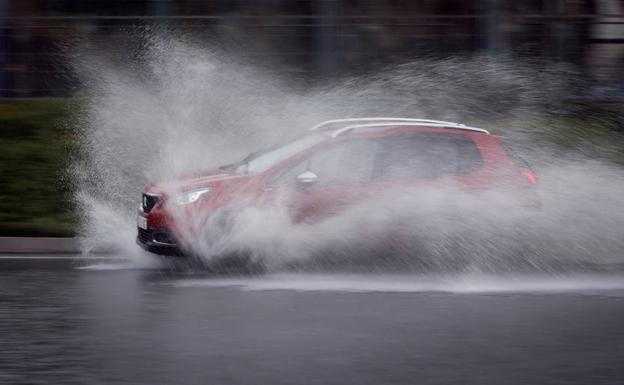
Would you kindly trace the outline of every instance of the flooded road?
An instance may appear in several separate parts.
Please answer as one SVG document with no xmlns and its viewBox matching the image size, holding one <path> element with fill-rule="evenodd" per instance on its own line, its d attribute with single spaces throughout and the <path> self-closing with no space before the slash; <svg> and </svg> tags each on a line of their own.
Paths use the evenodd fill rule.
<svg viewBox="0 0 624 385">
<path fill-rule="evenodd" d="M 116 265 L 101 264 L 93 268 L 60 270 L 18 269 L 0 271 L 0 384 L 420 384 L 623 384 L 624 372 L 624 275 L 601 273 L 571 276 L 450 276 L 442 277 L 399 275 L 276 275 L 260 277 L 215 277 L 166 273 L 161 271 L 116 269 Z"/>
</svg>

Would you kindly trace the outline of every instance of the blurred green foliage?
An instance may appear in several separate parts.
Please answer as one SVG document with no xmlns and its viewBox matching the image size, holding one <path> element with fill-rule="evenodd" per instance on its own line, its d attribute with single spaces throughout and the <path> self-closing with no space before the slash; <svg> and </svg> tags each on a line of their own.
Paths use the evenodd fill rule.
<svg viewBox="0 0 624 385">
<path fill-rule="evenodd" d="M 71 185 L 65 181 L 64 174 L 71 151 L 71 132 L 67 125 L 70 117 L 69 101 L 65 99 L 34 99 L 23 100 L 0 101 L 0 235 L 29 236 L 64 236 L 73 235 L 76 221 L 71 212 Z"/>
</svg>

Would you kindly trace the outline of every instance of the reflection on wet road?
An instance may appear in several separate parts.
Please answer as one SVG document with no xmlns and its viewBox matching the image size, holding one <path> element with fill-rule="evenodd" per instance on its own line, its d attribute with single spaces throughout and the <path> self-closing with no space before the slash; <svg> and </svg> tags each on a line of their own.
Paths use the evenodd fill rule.
<svg viewBox="0 0 624 385">
<path fill-rule="evenodd" d="M 167 274 L 160 271 L 112 269 L 100 264 L 97 268 L 65 270 L 16 270 L 0 272 L 0 384 L 346 384 L 620 384 L 624 382 L 624 276 L 615 274 L 521 277 L 453 276 L 441 277 L 413 276 L 281 275 L 262 277 L 217 277 Z"/>
</svg>

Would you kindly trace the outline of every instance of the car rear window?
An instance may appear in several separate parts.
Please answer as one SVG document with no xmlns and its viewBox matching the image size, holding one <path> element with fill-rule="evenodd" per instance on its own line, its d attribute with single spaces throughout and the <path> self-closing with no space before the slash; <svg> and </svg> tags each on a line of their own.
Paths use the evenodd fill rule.
<svg viewBox="0 0 624 385">
<path fill-rule="evenodd" d="M 467 174 L 479 168 L 482 163 L 481 154 L 474 141 L 467 135 L 457 134 L 418 132 L 390 136 L 379 140 L 380 144 L 374 175 L 374 179 L 381 180 L 396 180 L 426 178 Z"/>
</svg>

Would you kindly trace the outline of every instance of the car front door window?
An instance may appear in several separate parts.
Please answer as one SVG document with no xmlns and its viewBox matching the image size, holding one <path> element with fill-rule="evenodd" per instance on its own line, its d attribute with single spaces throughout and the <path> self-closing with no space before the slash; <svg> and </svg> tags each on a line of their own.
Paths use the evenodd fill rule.
<svg viewBox="0 0 624 385">
<path fill-rule="evenodd" d="M 372 176 L 374 160 L 377 149 L 377 144 L 374 140 L 358 139 L 354 139 L 340 142 L 318 151 L 302 160 L 281 174 L 276 180 L 276 184 L 291 184 L 296 183 L 297 176 L 307 171 L 313 172 L 318 178 L 317 185 L 333 185 L 363 183 L 369 181 Z"/>
</svg>

